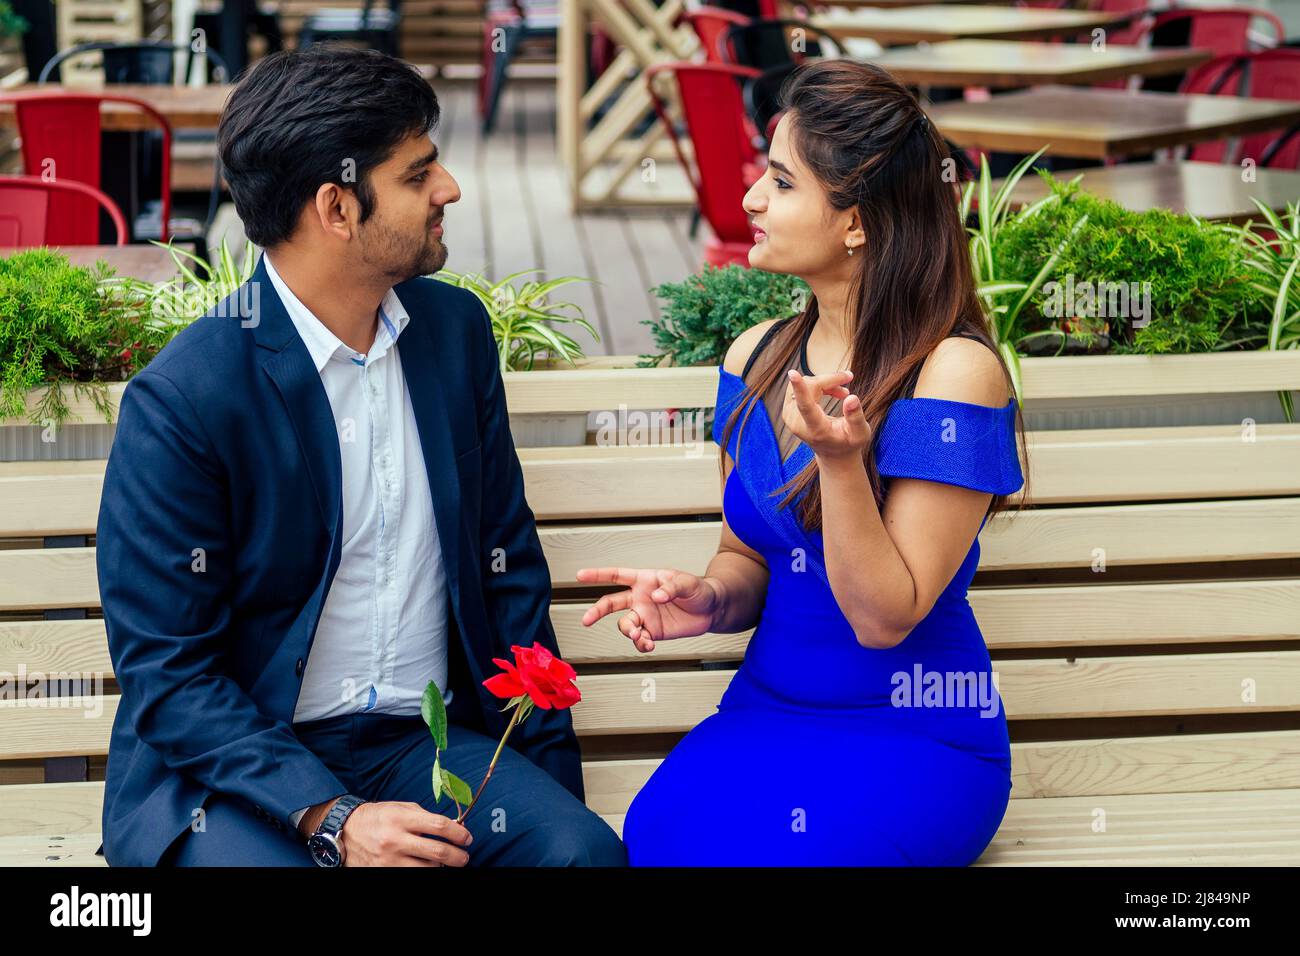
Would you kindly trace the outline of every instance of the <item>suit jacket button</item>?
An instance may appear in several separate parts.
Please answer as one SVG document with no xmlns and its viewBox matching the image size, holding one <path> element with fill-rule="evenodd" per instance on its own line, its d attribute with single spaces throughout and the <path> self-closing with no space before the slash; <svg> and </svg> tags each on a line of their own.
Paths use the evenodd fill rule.
<svg viewBox="0 0 1300 956">
<path fill-rule="evenodd" d="M 295 671 L 295 675 L 298 677 L 302 677 L 305 669 L 304 659 L 300 658 L 296 660 Z"/>
</svg>

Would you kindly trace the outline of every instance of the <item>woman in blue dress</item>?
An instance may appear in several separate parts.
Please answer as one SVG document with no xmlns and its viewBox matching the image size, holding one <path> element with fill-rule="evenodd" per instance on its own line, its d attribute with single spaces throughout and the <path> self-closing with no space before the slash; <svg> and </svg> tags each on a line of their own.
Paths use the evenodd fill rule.
<svg viewBox="0 0 1300 956">
<path fill-rule="evenodd" d="M 782 92 L 785 112 L 774 132 L 767 171 L 742 200 L 755 229 L 752 267 L 803 277 L 813 292 L 799 316 L 760 323 L 737 337 L 721 367 L 713 436 L 723 450 L 723 528 L 718 550 L 702 577 L 674 569 L 584 568 L 578 580 L 626 586 L 597 600 L 583 624 L 620 611 L 619 630 L 646 654 L 660 641 L 754 629 L 741 664 L 716 709 L 673 748 L 630 804 L 622 832 L 631 865 L 968 865 L 983 853 L 1003 819 L 1012 785 L 1008 730 L 988 653 L 965 593 L 979 561 L 978 532 L 1024 483 L 1016 432 L 1024 430 L 1009 376 L 977 297 L 947 149 L 911 94 L 880 68 L 848 61 L 821 61 L 798 68 Z"/>
</svg>

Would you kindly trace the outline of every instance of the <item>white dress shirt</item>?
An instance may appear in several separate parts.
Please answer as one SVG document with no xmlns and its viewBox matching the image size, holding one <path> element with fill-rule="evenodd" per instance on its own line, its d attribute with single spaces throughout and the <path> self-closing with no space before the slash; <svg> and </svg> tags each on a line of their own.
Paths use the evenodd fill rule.
<svg viewBox="0 0 1300 956">
<path fill-rule="evenodd" d="M 307 661 L 293 717 L 294 723 L 366 711 L 418 716 L 425 687 L 433 679 L 449 703 L 447 652 L 447 583 L 423 453 L 396 342 L 411 318 L 391 288 L 379 306 L 379 327 L 369 353 L 362 355 L 340 341 L 288 288 L 264 252 L 270 278 L 319 373 L 337 424 L 342 471 L 343 524 L 340 562 L 327 596 Z"/>
</svg>

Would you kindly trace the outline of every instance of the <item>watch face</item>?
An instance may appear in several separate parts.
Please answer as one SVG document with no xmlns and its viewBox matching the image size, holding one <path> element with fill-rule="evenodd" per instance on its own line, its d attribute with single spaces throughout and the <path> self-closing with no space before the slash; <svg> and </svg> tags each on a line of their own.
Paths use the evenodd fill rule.
<svg viewBox="0 0 1300 956">
<path fill-rule="evenodd" d="M 308 846 L 313 858 L 319 865 L 327 867 L 340 867 L 342 860 L 341 855 L 337 846 L 332 838 L 324 834 L 315 834 L 308 840 Z"/>
</svg>

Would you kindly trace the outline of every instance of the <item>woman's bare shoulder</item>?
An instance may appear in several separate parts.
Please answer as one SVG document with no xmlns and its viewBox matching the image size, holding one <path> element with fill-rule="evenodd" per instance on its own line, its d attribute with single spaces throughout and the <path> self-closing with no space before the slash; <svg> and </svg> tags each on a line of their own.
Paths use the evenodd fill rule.
<svg viewBox="0 0 1300 956">
<path fill-rule="evenodd" d="M 924 362 L 914 392 L 914 397 L 932 397 L 1002 408 L 1007 403 L 1009 393 L 1003 366 L 998 356 L 982 343 L 968 338 L 954 336 L 941 341 Z"/>
<path fill-rule="evenodd" d="M 727 371 L 737 376 L 741 376 L 750 357 L 764 336 L 774 325 L 782 320 L 772 319 L 755 324 L 740 334 L 732 343 L 724 359 L 723 366 Z"/>
</svg>

